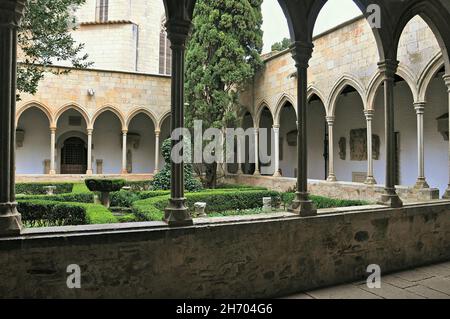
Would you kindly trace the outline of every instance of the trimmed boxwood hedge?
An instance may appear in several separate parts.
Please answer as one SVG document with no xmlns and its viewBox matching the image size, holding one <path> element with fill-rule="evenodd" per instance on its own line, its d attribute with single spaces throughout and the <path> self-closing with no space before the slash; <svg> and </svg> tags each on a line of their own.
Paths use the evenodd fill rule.
<svg viewBox="0 0 450 319">
<path fill-rule="evenodd" d="M 94 203 L 94 193 L 90 192 L 83 193 L 73 193 L 54 195 L 25 195 L 27 196 L 19 195 L 18 194 L 17 199 L 22 200 L 39 200 L 48 201 L 65 202 L 88 203 Z"/>
<path fill-rule="evenodd" d="M 126 181 L 122 179 L 87 179 L 86 178 L 85 183 L 88 189 L 93 192 L 114 192 L 118 191 L 123 187 L 126 185 Z"/>
<path fill-rule="evenodd" d="M 343 207 L 362 206 L 370 204 L 369 202 L 356 200 L 349 200 L 333 199 L 319 196 L 311 195 L 310 198 L 314 203 L 317 209 L 322 209 L 339 207 Z M 292 204 L 292 203 L 295 198 L 295 193 L 281 193 L 281 199 L 284 205 L 287 207 Z"/>
<path fill-rule="evenodd" d="M 117 218 L 107 209 L 101 205 L 78 203 L 58 202 L 43 200 L 18 200 L 18 209 L 22 215 L 22 219 L 27 226 L 32 227 L 55 226 L 94 224 L 101 224 L 114 223 L 118 222 Z"/>
<path fill-rule="evenodd" d="M 45 194 L 47 193 L 45 189 L 46 186 L 55 186 L 54 194 L 71 193 L 73 189 L 74 183 L 56 183 L 50 182 L 48 183 L 16 183 L 15 188 L 17 194 L 34 195 Z"/>
<path fill-rule="evenodd" d="M 262 207 L 262 197 L 271 197 L 275 198 L 279 197 L 279 193 L 277 192 L 265 190 L 255 190 L 249 189 L 246 191 L 233 189 L 235 190 L 214 190 L 195 193 L 186 193 L 186 204 L 191 210 L 194 206 L 194 203 L 201 201 L 207 203 L 206 213 L 214 212 L 218 212 L 230 210 L 247 209 Z M 141 220 L 148 220 L 158 221 L 162 219 L 164 214 L 164 210 L 168 204 L 169 194 L 161 196 L 154 197 L 134 202 L 132 208 L 134 214 Z"/>
</svg>

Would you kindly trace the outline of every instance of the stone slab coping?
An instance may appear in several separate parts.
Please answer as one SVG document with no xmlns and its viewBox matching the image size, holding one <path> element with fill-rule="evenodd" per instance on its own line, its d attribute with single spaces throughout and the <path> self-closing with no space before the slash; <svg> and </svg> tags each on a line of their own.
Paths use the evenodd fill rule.
<svg viewBox="0 0 450 319">
<path fill-rule="evenodd" d="M 185 227 L 169 227 L 166 223 L 161 221 L 127 223 L 117 224 L 86 225 L 76 226 L 47 227 L 37 228 L 27 228 L 23 230 L 20 236 L 8 237 L 0 238 L 0 241 L 17 240 L 44 238 L 70 237 L 76 236 L 144 232 L 163 230 L 183 229 L 224 226 L 229 225 L 283 221 L 295 219 L 307 220 L 321 218 L 326 218 L 345 215 L 348 216 L 367 213 L 390 213 L 410 208 L 427 208 L 435 206 L 450 205 L 450 200 L 435 200 L 431 201 L 405 204 L 404 208 L 394 209 L 380 205 L 372 205 L 340 208 L 320 209 L 317 216 L 308 217 L 302 218 L 295 214 L 286 212 L 253 215 L 203 218 L 194 219 L 194 225 Z"/>
</svg>

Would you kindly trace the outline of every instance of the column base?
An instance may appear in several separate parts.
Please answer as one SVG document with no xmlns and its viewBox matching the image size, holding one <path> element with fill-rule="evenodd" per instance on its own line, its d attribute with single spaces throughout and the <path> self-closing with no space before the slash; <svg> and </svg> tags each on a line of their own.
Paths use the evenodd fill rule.
<svg viewBox="0 0 450 319">
<path fill-rule="evenodd" d="M 0 237 L 20 235 L 22 229 L 22 225 L 21 216 L 17 210 L 17 203 L 0 203 Z"/>
<path fill-rule="evenodd" d="M 369 185 L 376 185 L 377 183 L 374 177 L 372 176 L 368 176 L 364 183 L 364 184 Z"/>
<path fill-rule="evenodd" d="M 301 217 L 307 217 L 316 216 L 317 214 L 317 210 L 315 207 L 314 203 L 310 200 L 309 199 L 309 194 L 307 193 L 301 193 L 297 192 L 296 197 L 288 211 L 292 213 L 297 214 Z"/>
<path fill-rule="evenodd" d="M 418 179 L 414 187 L 416 189 L 426 189 L 430 188 L 425 178 L 418 178 Z"/>
<path fill-rule="evenodd" d="M 49 173 L 49 175 L 56 175 L 56 170 L 50 170 Z"/>
<path fill-rule="evenodd" d="M 333 174 L 332 174 L 328 176 L 327 181 L 328 182 L 337 182 L 337 179 L 335 175 Z"/>
<path fill-rule="evenodd" d="M 258 170 L 256 170 L 253 175 L 256 176 L 261 176 L 261 172 Z"/>
<path fill-rule="evenodd" d="M 444 199 L 450 200 L 450 185 L 449 185 L 444 194 L 442 197 Z"/>
<path fill-rule="evenodd" d="M 159 173 L 159 170 L 157 169 L 155 169 L 153 173 L 153 175 L 155 175 Z"/>
<path fill-rule="evenodd" d="M 188 209 L 185 205 L 185 198 L 176 198 L 174 199 L 169 199 L 169 206 L 165 210 L 165 215 L 163 220 L 171 227 L 176 227 L 191 226 L 193 225 L 193 221 L 189 213 Z"/>
<path fill-rule="evenodd" d="M 384 193 L 381 197 L 381 201 L 379 203 L 380 205 L 384 205 L 388 206 L 392 208 L 401 208 L 403 207 L 403 203 L 402 201 L 396 192 L 395 189 L 386 189 L 385 194 Z"/>
<path fill-rule="evenodd" d="M 128 171 L 126 169 L 122 169 L 121 171 L 121 175 L 127 175 L 128 173 Z"/>
<path fill-rule="evenodd" d="M 282 177 L 282 175 L 278 169 L 273 175 L 273 177 Z"/>
<path fill-rule="evenodd" d="M 86 175 L 93 175 L 93 170 L 87 170 L 86 173 Z"/>
</svg>

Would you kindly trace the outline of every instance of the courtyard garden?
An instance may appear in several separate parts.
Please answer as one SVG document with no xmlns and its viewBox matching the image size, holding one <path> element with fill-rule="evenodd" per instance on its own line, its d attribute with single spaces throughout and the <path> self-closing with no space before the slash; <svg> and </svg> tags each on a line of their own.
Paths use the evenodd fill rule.
<svg viewBox="0 0 450 319">
<path fill-rule="evenodd" d="M 40 227 L 74 225 L 101 224 L 146 221 L 161 221 L 170 196 L 170 191 L 154 189 L 152 181 L 128 182 L 121 180 L 86 180 L 86 183 L 21 183 L 16 185 L 18 208 L 22 215 L 23 222 L 26 227 Z M 243 215 L 254 215 L 272 212 L 285 212 L 296 196 L 293 192 L 281 193 L 264 188 L 241 185 L 220 185 L 215 189 L 200 189 L 186 193 L 186 201 L 193 218 L 202 217 L 217 217 Z M 364 205 L 369 203 L 358 201 L 340 200 L 311 196 L 317 208 L 343 207 Z M 195 209 L 198 203 L 206 203 L 204 214 L 200 216 Z M 263 199 L 270 198 L 271 205 L 269 210 L 263 206 Z M 108 194 L 101 190 L 106 189 Z"/>
</svg>

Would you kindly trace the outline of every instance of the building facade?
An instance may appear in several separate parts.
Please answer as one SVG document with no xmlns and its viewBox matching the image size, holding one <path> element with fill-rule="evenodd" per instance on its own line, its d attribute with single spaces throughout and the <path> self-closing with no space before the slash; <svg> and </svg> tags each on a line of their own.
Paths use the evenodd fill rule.
<svg viewBox="0 0 450 319">
<path fill-rule="evenodd" d="M 164 9 L 161 1 L 125 1 L 90 0 L 76 12 L 80 28 L 73 34 L 76 39 L 86 44 L 86 50 L 94 64 L 91 70 L 72 70 L 70 74 L 58 76 L 48 75 L 40 84 L 37 94 L 33 96 L 24 95 L 17 108 L 17 156 L 16 173 L 21 174 L 148 174 L 156 171 L 163 164 L 159 151 L 162 140 L 169 136 L 170 96 L 170 51 L 164 28 Z M 342 181 L 371 184 L 384 184 L 385 161 L 384 146 L 384 119 L 382 82 L 377 63 L 379 59 L 375 38 L 366 20 L 362 16 L 314 38 L 315 47 L 308 72 L 309 100 L 308 138 L 309 152 L 309 177 L 315 180 Z M 448 183 L 448 88 L 450 81 L 444 79 L 444 63 L 439 45 L 432 31 L 421 18 L 415 17 L 407 25 L 400 40 L 398 59 L 400 63 L 396 80 L 395 106 L 396 110 L 396 181 L 398 185 L 414 186 L 418 189 L 436 187 L 443 193 Z M 273 161 L 263 170 L 260 163 L 243 165 L 230 173 L 263 174 L 278 177 L 293 177 L 297 176 L 296 161 L 296 119 L 297 83 L 295 66 L 290 51 L 266 55 L 264 66 L 240 97 L 245 110 L 242 127 L 270 128 L 274 140 Z"/>
</svg>

